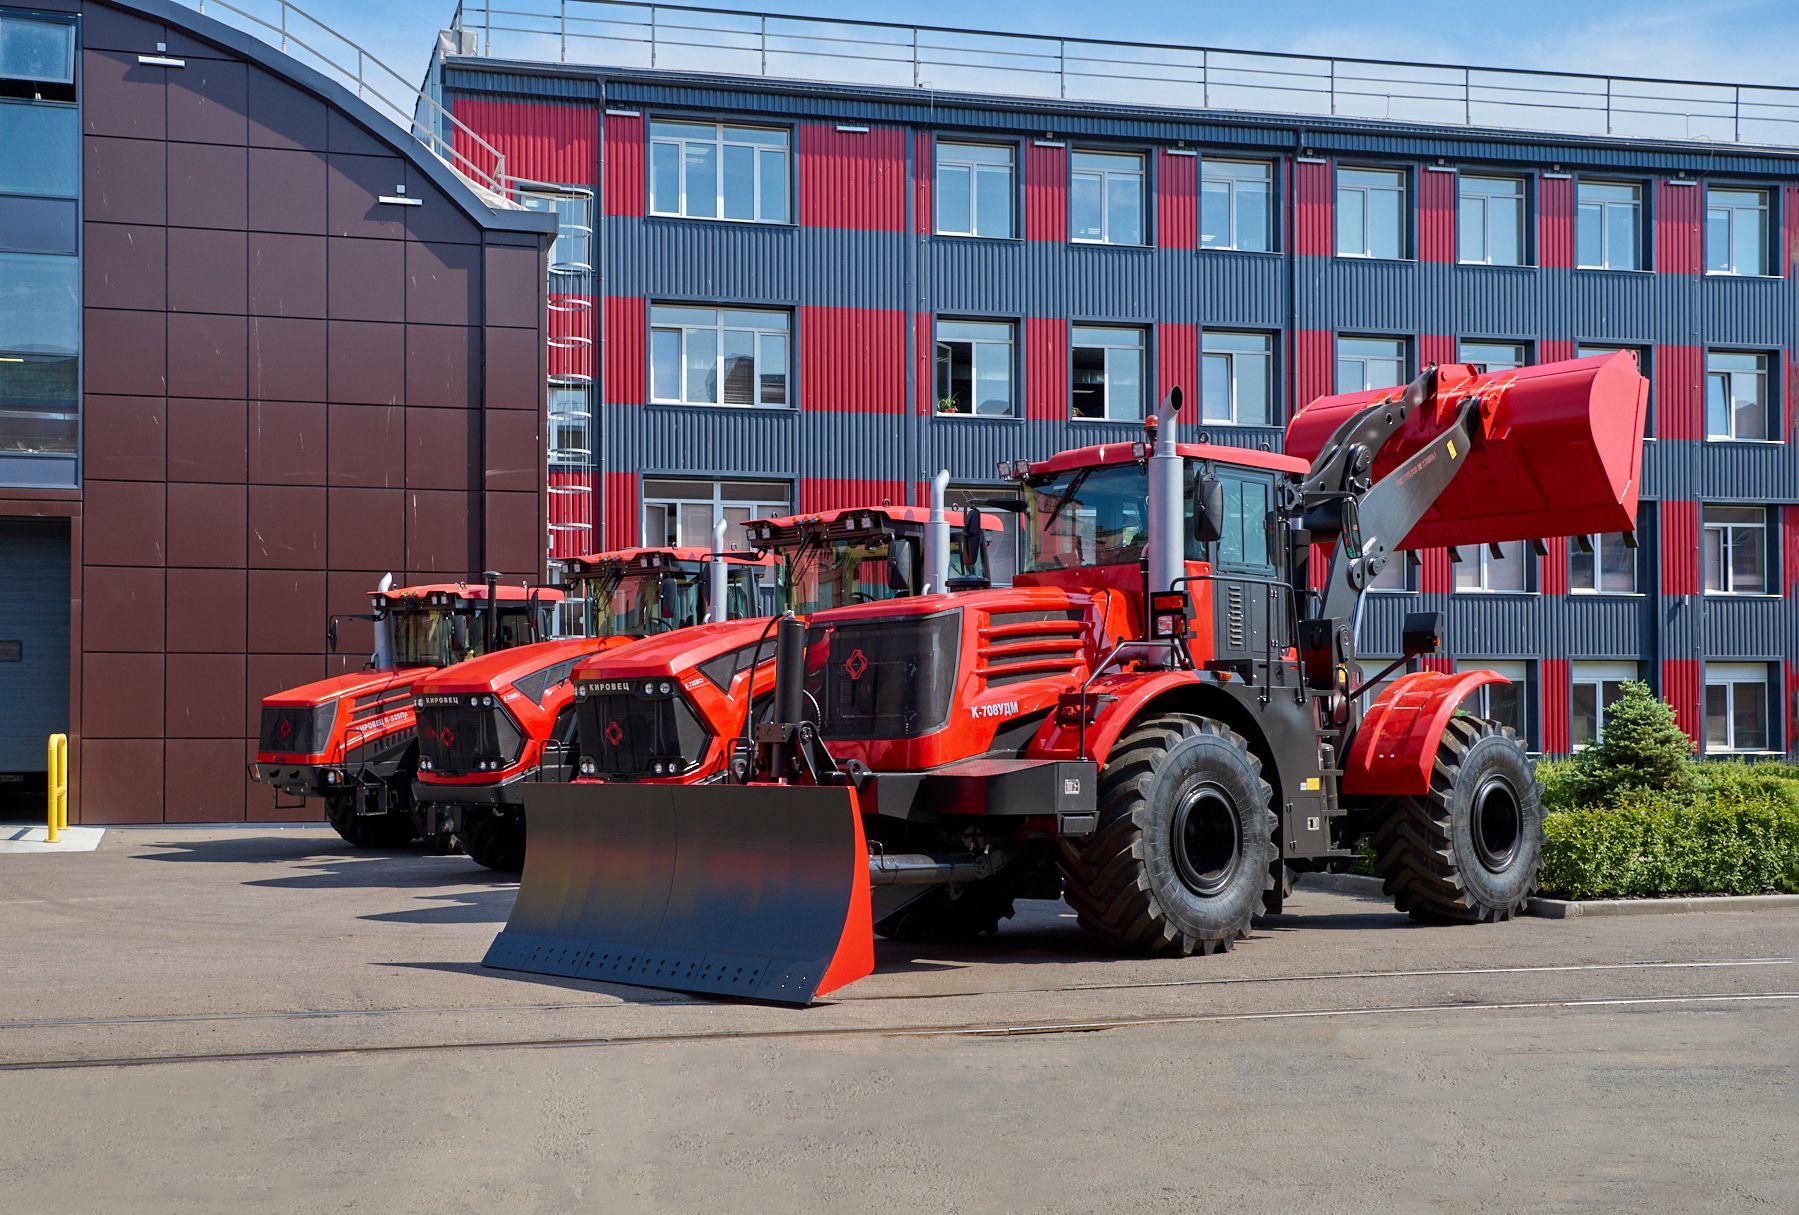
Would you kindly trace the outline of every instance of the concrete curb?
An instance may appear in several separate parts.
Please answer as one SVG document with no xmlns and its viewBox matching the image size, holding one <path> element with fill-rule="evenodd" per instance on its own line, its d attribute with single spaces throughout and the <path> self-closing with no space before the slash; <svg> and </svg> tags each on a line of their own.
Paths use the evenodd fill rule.
<svg viewBox="0 0 1799 1215">
<path fill-rule="evenodd" d="M 1566 919 L 1599 916 L 1682 914 L 1725 911 L 1744 912 L 1799 908 L 1799 893 L 1744 896 L 1713 896 L 1575 901 L 1541 898 L 1531 898 L 1525 913 L 1541 918 Z M 1381 879 L 1371 876 L 1335 873 L 1307 873 L 1296 875 L 1296 887 L 1329 891 L 1385 901 Z"/>
</svg>

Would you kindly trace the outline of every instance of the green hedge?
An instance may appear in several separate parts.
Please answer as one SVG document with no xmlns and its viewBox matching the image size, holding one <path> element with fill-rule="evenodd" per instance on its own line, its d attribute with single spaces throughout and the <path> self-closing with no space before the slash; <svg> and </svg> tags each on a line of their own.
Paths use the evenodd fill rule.
<svg viewBox="0 0 1799 1215">
<path fill-rule="evenodd" d="M 1672 799 L 1645 798 L 1643 804 L 1551 812 L 1545 818 L 1545 863 L 1541 882 L 1544 893 L 1567 898 L 1630 897 L 1709 893 L 1746 894 L 1799 891 L 1799 808 L 1780 793 L 1732 791 L 1699 804 L 1668 804 Z"/>
</svg>

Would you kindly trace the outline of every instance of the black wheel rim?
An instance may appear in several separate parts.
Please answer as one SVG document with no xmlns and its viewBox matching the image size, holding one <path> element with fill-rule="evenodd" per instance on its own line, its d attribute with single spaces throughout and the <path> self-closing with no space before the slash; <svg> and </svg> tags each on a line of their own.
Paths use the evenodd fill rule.
<svg viewBox="0 0 1799 1215">
<path fill-rule="evenodd" d="M 1186 793 L 1176 811 L 1171 824 L 1171 850 L 1182 884 L 1199 897 L 1214 897 L 1228 886 L 1241 860 L 1240 818 L 1232 801 L 1217 787 L 1202 785 Z"/>
<path fill-rule="evenodd" d="M 1475 793 L 1472 817 L 1472 834 L 1476 853 L 1483 867 L 1493 873 L 1504 872 L 1518 856 L 1523 836 L 1523 820 L 1521 808 L 1515 792 L 1507 781 L 1495 776 L 1480 786 Z"/>
</svg>

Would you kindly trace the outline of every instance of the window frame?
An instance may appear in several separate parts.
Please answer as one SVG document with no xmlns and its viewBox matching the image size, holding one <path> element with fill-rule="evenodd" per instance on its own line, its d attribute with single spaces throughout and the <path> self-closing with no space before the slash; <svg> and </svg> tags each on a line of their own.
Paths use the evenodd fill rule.
<svg viewBox="0 0 1799 1215">
<path fill-rule="evenodd" d="M 1570 751 L 1578 751 L 1602 741 L 1604 722 L 1608 705 L 1604 698 L 1605 684 L 1612 683 L 1642 682 L 1641 663 L 1633 660 L 1574 659 L 1569 664 L 1569 696 L 1568 711 Z M 1584 686 L 1594 688 L 1594 725 L 1591 743 L 1575 742 L 1575 690 Z"/>
<path fill-rule="evenodd" d="M 1517 544 L 1522 574 L 1522 585 L 1518 587 L 1495 587 L 1490 584 L 1489 566 L 1505 559 L 1493 557 L 1487 544 L 1468 546 L 1458 549 L 1462 556 L 1461 562 L 1452 562 L 1451 594 L 1502 595 L 1526 595 L 1536 593 L 1538 581 L 1533 554 L 1525 541 L 1502 541 L 1501 547 Z M 1478 582 L 1474 585 L 1462 585 L 1458 576 L 1461 570 L 1468 568 L 1471 558 L 1478 573 Z"/>
<path fill-rule="evenodd" d="M 1700 580 L 1703 595 L 1761 599 L 1777 594 L 1778 581 L 1772 544 L 1776 529 L 1767 505 L 1760 503 L 1704 502 L 1700 504 Z M 1761 534 L 1755 548 L 1759 555 L 1762 588 L 1758 590 L 1739 590 L 1735 588 L 1734 561 L 1735 544 L 1730 535 L 1736 528 L 1754 528 Z M 1715 588 L 1709 585 L 1708 533 L 1719 531 L 1719 570 L 1724 586 Z M 1715 524 L 1707 518 L 1709 511 L 1719 508 L 1756 511 L 1760 521 L 1719 521 Z"/>
<path fill-rule="evenodd" d="M 933 139 L 931 175 L 932 235 L 963 239 L 996 240 L 1022 240 L 1019 202 L 1021 177 L 1019 169 L 1022 158 L 1016 141 L 989 141 L 938 136 Z M 946 228 L 943 223 L 942 200 L 944 193 L 941 176 L 944 161 L 943 150 L 948 147 L 1003 149 L 1010 159 L 1007 166 L 1008 186 L 1007 192 L 1009 232 L 1003 236 L 974 231 L 961 232 Z M 971 226 L 978 226 L 978 172 L 972 170 L 969 175 L 969 211 Z M 964 162 L 972 168 L 980 162 L 972 162 Z"/>
<path fill-rule="evenodd" d="M 1702 679 L 1703 696 L 1701 706 L 1701 749 L 1703 754 L 1772 754 L 1777 733 L 1779 682 L 1773 676 L 1772 663 L 1753 659 L 1705 663 Z M 1738 746 L 1736 736 L 1736 688 L 1752 684 L 1761 688 L 1763 745 L 1759 747 Z M 1713 748 L 1710 741 L 1710 690 L 1714 687 L 1726 688 L 1726 705 L 1723 717 L 1727 740 L 1723 747 Z"/>
<path fill-rule="evenodd" d="M 1275 427 L 1281 424 L 1275 420 L 1280 410 L 1278 378 L 1278 336 L 1265 330 L 1219 328 L 1202 328 L 1200 335 L 1200 417 L 1203 424 L 1239 426 Z M 1243 421 L 1241 415 L 1236 368 L 1238 358 L 1266 358 L 1265 384 L 1267 389 L 1266 416 L 1263 421 Z M 1205 369 L 1209 358 L 1225 358 L 1228 364 L 1227 377 L 1230 399 L 1230 416 L 1224 419 L 1207 413 Z M 1207 350 L 1207 341 L 1213 334 L 1255 338 L 1264 342 L 1265 352 L 1261 355 L 1246 351 L 1230 350 Z"/>
<path fill-rule="evenodd" d="M 1279 162 L 1255 157 L 1208 156 L 1200 155 L 1198 211 L 1198 246 L 1201 251 L 1256 253 L 1281 253 L 1283 249 L 1280 230 L 1280 167 Z M 1246 248 L 1238 242 L 1239 184 L 1247 179 L 1228 177 L 1219 178 L 1228 186 L 1227 208 L 1229 235 L 1227 244 L 1206 244 L 1204 222 L 1206 166 L 1213 163 L 1259 165 L 1265 169 L 1268 195 L 1266 225 L 1268 244 L 1263 249 Z"/>
<path fill-rule="evenodd" d="M 798 391 L 796 371 L 794 310 L 778 306 L 728 305 L 709 301 L 651 300 L 646 311 L 648 316 L 645 371 L 648 381 L 645 401 L 655 406 L 793 411 L 798 408 Z M 657 323 L 656 312 L 659 308 L 706 309 L 715 312 L 718 322 L 709 329 L 715 336 L 715 363 L 718 386 L 717 400 L 708 401 L 686 400 L 688 370 L 687 333 L 707 331 L 707 327 L 697 325 Z M 755 400 L 747 403 L 725 402 L 726 358 L 724 336 L 727 332 L 748 332 L 754 335 L 752 373 Z M 785 402 L 777 404 L 761 401 L 761 372 L 762 338 L 778 333 L 786 339 Z M 682 396 L 675 398 L 656 396 L 655 355 L 656 331 L 679 331 L 681 345 L 677 360 Z M 779 313 L 788 319 L 785 331 L 724 324 L 728 312 L 754 312 Z"/>
<path fill-rule="evenodd" d="M 796 134 L 794 126 L 778 123 L 737 122 L 667 114 L 645 116 L 646 159 L 645 168 L 646 216 L 656 219 L 673 219 L 789 227 L 797 225 Z M 780 219 L 761 218 L 762 151 L 770 146 L 762 144 L 737 144 L 755 148 L 752 194 L 757 215 L 750 217 L 726 216 L 724 148 L 734 143 L 725 137 L 726 128 L 779 132 L 784 140 L 782 146 L 785 216 Z M 699 140 L 686 137 L 657 137 L 654 126 L 659 122 L 711 127 L 717 136 L 711 143 L 715 150 L 717 187 L 715 215 L 693 215 L 686 211 L 687 185 L 685 146 Z M 657 143 L 672 143 L 681 150 L 677 182 L 679 209 L 672 211 L 656 209 L 655 160 Z"/>
<path fill-rule="evenodd" d="M 1461 265 L 1507 268 L 1529 268 L 1535 264 L 1531 242 L 1531 181 L 1528 176 L 1463 170 L 1457 172 L 1455 222 L 1456 262 Z M 1482 223 L 1482 244 L 1487 256 L 1480 259 L 1470 259 L 1463 256 L 1464 229 L 1462 211 L 1465 197 L 1463 187 L 1469 179 L 1477 181 L 1507 181 L 1516 184 L 1518 191 L 1516 198 L 1518 209 L 1516 241 L 1518 260 L 1511 262 L 1497 262 L 1492 259 L 1492 210 L 1489 200 L 1501 196 L 1488 193 L 1477 193 L 1471 196 L 1481 200 Z"/>
<path fill-rule="evenodd" d="M 1147 326 L 1118 323 L 1072 321 L 1069 326 L 1068 415 L 1072 423 L 1141 423 L 1154 407 L 1149 379 L 1151 331 Z M 1075 414 L 1075 351 L 1083 346 L 1106 351 L 1100 388 L 1106 412 L 1102 417 L 1083 417 Z M 1134 350 L 1138 358 L 1139 411 L 1132 417 L 1115 417 L 1111 411 L 1111 369 L 1110 350 Z M 1082 342 L 1079 335 L 1082 330 L 1128 331 L 1136 335 L 1138 341 L 1134 347 L 1112 342 Z"/>
<path fill-rule="evenodd" d="M 1333 345 L 1332 381 L 1335 393 L 1378 391 L 1408 383 L 1414 366 L 1414 343 L 1409 335 L 1354 333 L 1337 333 Z M 1393 385 L 1352 389 L 1343 387 L 1339 374 L 1344 360 L 1343 345 L 1344 341 L 1375 341 L 1396 343 L 1401 373 Z M 1366 384 L 1366 362 L 1372 355 L 1360 355 L 1355 358 L 1363 364 L 1363 380 Z"/>
<path fill-rule="evenodd" d="M 1466 365 L 1472 362 L 1468 357 L 1468 347 L 1472 345 L 1481 345 L 1493 347 L 1504 346 L 1515 352 L 1516 361 L 1505 367 L 1493 368 L 1490 363 L 1475 364 L 1484 370 L 1512 370 L 1528 365 L 1532 360 L 1533 355 L 1530 342 L 1504 339 L 1462 338 L 1457 341 L 1457 361 Z"/>
<path fill-rule="evenodd" d="M 1642 548 L 1633 549 L 1624 545 L 1622 533 L 1596 533 L 1589 537 L 1595 585 L 1588 587 L 1575 585 L 1574 562 L 1581 555 L 1572 537 L 1568 546 L 1568 582 L 1569 594 L 1587 596 L 1643 596 Z M 1616 544 L 1631 555 L 1632 587 L 1628 591 L 1603 588 L 1604 568 L 1603 550 L 1612 544 Z"/>
<path fill-rule="evenodd" d="M 1413 200 L 1417 189 L 1411 166 L 1338 162 L 1333 169 L 1332 228 L 1334 256 L 1363 261 L 1412 261 L 1416 226 Z M 1362 219 L 1362 252 L 1344 252 L 1340 238 L 1342 196 L 1346 190 L 1367 194 L 1373 192 L 1390 192 L 1386 188 L 1367 185 L 1344 185 L 1344 172 L 1372 172 L 1390 174 L 1398 179 L 1400 230 L 1397 234 L 1395 256 L 1387 257 L 1372 252 L 1371 230 L 1371 211 L 1364 197 Z"/>
<path fill-rule="evenodd" d="M 1768 187 L 1745 183 L 1705 182 L 1704 217 L 1702 222 L 1704 274 L 1718 277 L 1769 278 L 1781 277 L 1776 273 L 1775 210 L 1775 192 Z M 1712 267 L 1711 233 L 1712 197 L 1715 190 L 1757 195 L 1761 202 L 1751 205 L 1728 205 L 1718 208 L 1726 213 L 1728 230 L 1725 242 L 1729 253 L 1729 265 L 1721 270 Z M 1761 268 L 1752 272 L 1744 272 L 1734 265 L 1735 228 L 1738 212 L 1753 211 L 1759 213 Z"/>
<path fill-rule="evenodd" d="M 648 519 L 651 506 L 674 507 L 678 511 L 680 506 L 709 503 L 712 511 L 706 534 L 694 547 L 710 547 L 712 542 L 711 528 L 722 518 L 725 510 L 732 506 L 752 508 L 749 518 L 780 516 L 795 513 L 795 481 L 777 478 L 768 480 L 753 477 L 735 478 L 721 476 L 699 477 L 675 474 L 663 475 L 646 472 L 640 480 L 638 517 L 640 542 L 646 547 L 660 547 L 667 543 L 665 529 L 662 536 L 651 537 Z M 784 488 L 786 493 L 785 501 L 728 497 L 724 493 L 725 484 L 754 484 Z M 674 496 L 650 493 L 652 482 L 683 483 L 688 486 L 710 486 L 710 498 Z"/>
<path fill-rule="evenodd" d="M 1644 181 L 1606 177 L 1581 177 L 1575 181 L 1573 249 L 1575 269 L 1625 273 L 1636 272 L 1653 272 L 1653 245 L 1650 239 L 1652 219 L 1649 207 L 1651 192 Z M 1634 238 L 1636 265 L 1627 267 L 1610 265 L 1609 208 L 1630 205 L 1635 211 Z M 1601 263 L 1591 264 L 1581 261 L 1580 223 L 1581 209 L 1589 204 L 1600 207 Z M 1635 192 L 1634 202 L 1627 204 L 1620 200 L 1598 200 L 1590 204 L 1581 201 L 1581 188 L 1587 185 L 1628 187 Z"/>
<path fill-rule="evenodd" d="M 1783 420 L 1778 416 L 1779 386 L 1776 380 L 1776 370 L 1780 361 L 1770 351 L 1727 347 L 1707 347 L 1705 351 L 1704 380 L 1701 405 L 1704 440 L 1709 443 L 1779 443 Z M 1734 433 L 1736 414 L 1729 404 L 1734 398 L 1735 379 L 1740 376 L 1760 378 L 1763 433 L 1760 437 L 1745 437 Z M 1714 375 L 1726 379 L 1726 406 L 1732 433 L 1713 433 L 1710 422 L 1710 394 Z M 1711 363 L 1714 355 L 1748 356 L 1759 360 L 1761 366 L 1756 370 L 1729 368 L 1714 371 Z"/>
<path fill-rule="evenodd" d="M 1155 234 L 1152 229 L 1153 197 L 1152 159 L 1143 149 L 1084 147 L 1069 148 L 1068 167 L 1068 238 L 1070 244 L 1124 248 L 1149 248 L 1154 246 Z M 1114 176 L 1137 178 L 1139 187 L 1138 218 L 1141 239 L 1133 242 L 1117 241 L 1111 238 L 1110 182 Z M 1101 236 L 1096 239 L 1077 235 L 1074 217 L 1074 191 L 1076 179 L 1081 175 L 1096 173 L 1101 176 Z M 1135 175 L 1120 169 L 1084 169 L 1077 166 L 1077 158 L 1084 154 L 1135 159 L 1139 167 Z"/>
<path fill-rule="evenodd" d="M 1484 670 L 1491 670 L 1504 676 L 1506 685 L 1484 684 L 1471 691 L 1461 704 L 1476 703 L 1476 715 L 1488 720 L 1499 720 L 1491 713 L 1490 700 L 1492 690 L 1498 686 L 1509 686 L 1519 689 L 1520 719 L 1513 728 L 1528 752 L 1537 752 L 1537 732 L 1541 715 L 1539 665 L 1529 658 L 1508 657 L 1458 659 L 1454 665 L 1456 673 Z M 1521 678 L 1513 678 L 1510 672 L 1514 668 L 1521 673 Z"/>
<path fill-rule="evenodd" d="M 1023 417 L 1021 393 L 1023 387 L 1019 373 L 1019 360 L 1021 356 L 1020 321 L 1015 317 L 957 314 L 939 314 L 932 317 L 931 412 L 931 417 L 994 421 L 1016 421 Z M 947 323 L 1002 325 L 1008 329 L 1008 356 L 1006 362 L 1008 378 L 1009 410 L 1004 414 L 978 412 L 972 400 L 966 412 L 942 410 L 938 390 L 938 351 L 946 342 L 997 345 L 997 340 L 988 338 L 941 338 L 942 326 Z M 977 371 L 972 350 L 970 360 L 971 384 L 978 385 Z"/>
</svg>

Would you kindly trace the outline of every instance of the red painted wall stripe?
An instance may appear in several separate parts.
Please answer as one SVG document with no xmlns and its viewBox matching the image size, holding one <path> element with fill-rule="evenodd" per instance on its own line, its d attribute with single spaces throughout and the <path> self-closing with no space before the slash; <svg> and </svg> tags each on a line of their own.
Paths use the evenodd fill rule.
<svg viewBox="0 0 1799 1215">
<path fill-rule="evenodd" d="M 1663 659 L 1661 676 L 1661 695 L 1673 708 L 1677 724 L 1697 744 L 1703 741 L 1703 677 L 1702 664 L 1699 659 Z"/>
<path fill-rule="evenodd" d="M 1538 181 L 1537 263 L 1546 268 L 1568 268 L 1574 266 L 1574 182 L 1570 179 L 1545 178 Z"/>
<path fill-rule="evenodd" d="M 1547 554 L 1539 561 L 1539 584 L 1541 593 L 1547 595 L 1567 595 L 1570 591 L 1569 562 L 1569 543 L 1567 537 L 1551 537 L 1546 540 Z"/>
<path fill-rule="evenodd" d="M 834 124 L 802 124 L 798 130 L 799 220 L 802 226 L 883 231 L 905 231 L 904 131 L 894 127 L 873 127 L 864 132 L 839 131 Z"/>
<path fill-rule="evenodd" d="M 1784 585 L 1784 595 L 1790 602 L 1799 600 L 1799 505 L 1788 504 L 1780 508 L 1781 548 L 1782 552 L 1780 568 Z"/>
<path fill-rule="evenodd" d="M 1784 413 L 1788 430 L 1788 442 L 1799 443 L 1799 359 L 1795 358 L 1793 351 L 1789 349 L 1784 359 L 1784 378 L 1786 405 Z"/>
<path fill-rule="evenodd" d="M 582 492 L 552 492 L 548 494 L 548 523 L 553 524 L 587 523 L 593 530 L 584 531 L 551 530 L 550 557 L 558 559 L 579 556 L 603 547 L 597 512 L 601 505 L 595 502 L 595 474 L 590 470 L 568 470 L 550 469 L 547 483 L 552 489 L 577 490 Z"/>
<path fill-rule="evenodd" d="M 511 176 L 535 181 L 592 186 L 597 181 L 597 116 L 593 106 L 523 100 L 476 97 L 453 97 L 450 107 L 455 118 L 496 149 L 505 158 L 504 172 Z M 453 131 L 453 145 L 458 153 L 489 173 L 493 171 L 492 157 L 472 143 L 462 131 Z"/>
<path fill-rule="evenodd" d="M 636 546 L 639 542 L 640 490 L 638 474 L 608 472 L 603 477 L 601 534 L 604 540 L 595 547 L 609 549 Z"/>
<path fill-rule="evenodd" d="M 1198 156 L 1171 155 L 1164 149 L 1157 154 L 1156 191 L 1157 219 L 1157 243 L 1166 248 L 1197 249 L 1198 231 L 1197 224 Z"/>
<path fill-rule="evenodd" d="M 1699 274 L 1702 267 L 1702 249 L 1703 187 L 1697 185 L 1679 186 L 1666 181 L 1656 182 L 1655 201 L 1655 270 L 1660 273 L 1677 274 Z"/>
<path fill-rule="evenodd" d="M 1544 338 L 1537 341 L 1535 361 L 1542 363 L 1569 360 L 1575 358 L 1576 344 L 1569 340 Z"/>
<path fill-rule="evenodd" d="M 1554 754 L 1562 754 L 1571 751 L 1570 665 L 1567 659 L 1545 659 L 1540 661 L 1538 668 L 1542 725 L 1540 742 L 1541 750 Z"/>
<path fill-rule="evenodd" d="M 1025 213 L 1025 235 L 1027 239 L 1066 243 L 1068 237 L 1067 215 L 1068 207 L 1068 152 L 1066 147 L 1048 147 L 1030 143 L 1024 149 Z"/>
<path fill-rule="evenodd" d="M 934 408 L 935 386 L 935 354 L 934 315 L 929 313 L 915 313 L 914 317 L 915 337 L 915 406 L 918 415 L 929 415 Z"/>
<path fill-rule="evenodd" d="M 605 357 L 603 391 L 603 402 L 619 404 L 640 404 L 647 401 L 649 391 L 647 366 L 645 301 L 638 297 L 607 297 L 604 302 Z"/>
<path fill-rule="evenodd" d="M 1199 376 L 1199 332 L 1197 324 L 1166 323 L 1156 325 L 1157 366 L 1157 405 L 1176 384 L 1182 388 L 1184 400 L 1182 415 L 1184 421 L 1198 422 L 1201 417 L 1200 401 L 1201 391 Z"/>
<path fill-rule="evenodd" d="M 1294 252 L 1300 255 L 1330 256 L 1334 250 L 1332 227 L 1332 205 L 1333 177 L 1331 163 L 1302 163 L 1295 161 L 1292 168 L 1294 227 Z"/>
<path fill-rule="evenodd" d="M 594 374 L 594 354 L 592 322 L 596 302 L 593 297 L 557 293 L 549 295 L 549 310 L 550 334 L 571 340 L 547 346 L 547 368 L 550 375 L 584 375 L 590 377 Z M 585 338 L 585 342 L 572 339 Z"/>
<path fill-rule="evenodd" d="M 643 118 L 608 114 L 603 117 L 604 184 L 603 207 L 606 215 L 640 216 L 646 213 L 648 188 L 646 177 L 646 126 Z"/>
<path fill-rule="evenodd" d="M 1422 655 L 1419 660 L 1421 670 L 1441 672 L 1446 674 L 1455 672 L 1455 664 L 1452 656 L 1444 654 Z"/>
<path fill-rule="evenodd" d="M 1027 417 L 1040 420 L 1065 421 L 1071 416 L 1069 377 L 1068 323 L 1062 319 L 1030 317 L 1025 320 L 1025 412 Z"/>
<path fill-rule="evenodd" d="M 1790 755 L 1799 750 L 1799 694 L 1799 661 L 1790 660 L 1784 663 L 1785 679 L 1785 698 L 1775 717 L 1776 736 L 1773 743 L 1774 747 Z"/>
<path fill-rule="evenodd" d="M 1332 393 L 1334 361 L 1334 334 L 1326 331 L 1299 330 L 1295 334 L 1295 349 L 1293 353 L 1295 409 L 1302 408 L 1319 397 Z"/>
<path fill-rule="evenodd" d="M 913 190 L 914 194 L 914 231 L 919 234 L 927 234 L 934 230 L 934 148 L 931 136 L 926 132 L 918 132 L 915 137 Z"/>
<path fill-rule="evenodd" d="M 1425 169 L 1419 173 L 1419 260 L 1426 262 L 1451 263 L 1457 259 L 1455 222 L 1459 176 L 1452 172 L 1438 172 Z"/>
<path fill-rule="evenodd" d="M 1452 592 L 1454 584 L 1453 565 L 1446 549 L 1428 549 L 1419 551 L 1418 590 L 1423 593 L 1446 594 Z"/>
<path fill-rule="evenodd" d="M 852 412 L 904 413 L 904 313 L 883 310 L 805 306 L 799 309 L 802 408 Z"/>
<path fill-rule="evenodd" d="M 903 480 L 869 480 L 842 478 L 800 478 L 799 483 L 799 511 L 814 512 L 885 504 L 904 505 L 907 501 L 907 483 Z"/>
<path fill-rule="evenodd" d="M 1661 439 L 1700 440 L 1703 436 L 1703 352 L 1699 347 L 1662 345 L 1656 348 L 1654 358 L 1653 392 L 1654 396 L 1654 434 Z"/>
<path fill-rule="evenodd" d="M 1421 335 L 1418 341 L 1418 363 L 1420 368 L 1431 363 L 1444 364 L 1454 363 L 1458 359 L 1457 340 L 1453 335 Z"/>
<path fill-rule="evenodd" d="M 1698 550 L 1699 544 L 1699 509 L 1697 503 L 1688 501 L 1663 501 L 1658 504 L 1659 559 L 1662 595 L 1669 596 L 1699 594 L 1701 585 Z"/>
</svg>

